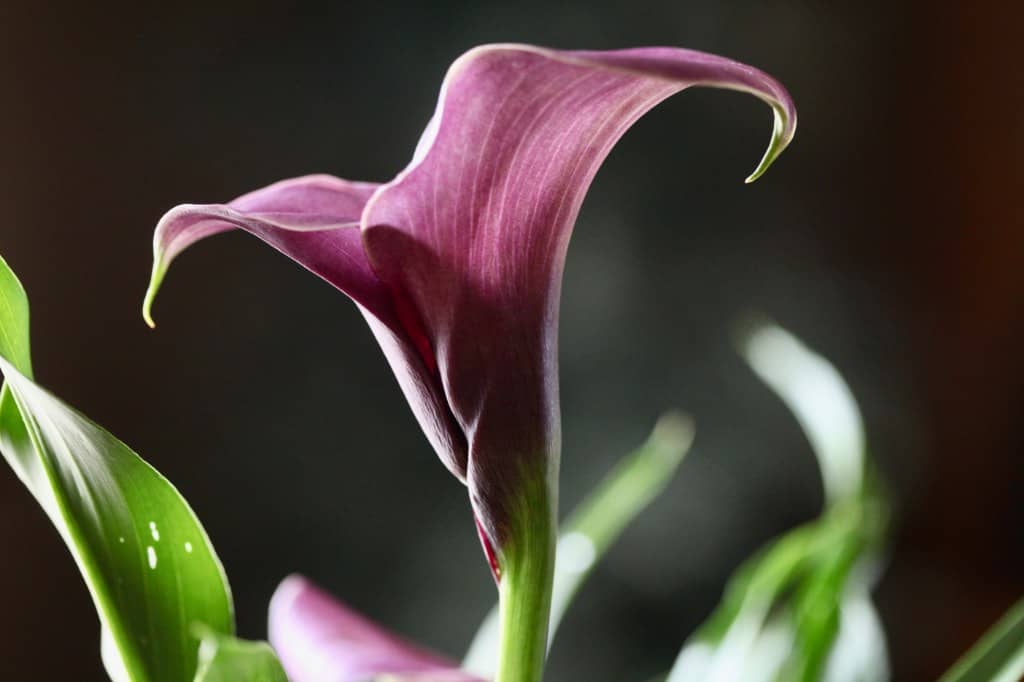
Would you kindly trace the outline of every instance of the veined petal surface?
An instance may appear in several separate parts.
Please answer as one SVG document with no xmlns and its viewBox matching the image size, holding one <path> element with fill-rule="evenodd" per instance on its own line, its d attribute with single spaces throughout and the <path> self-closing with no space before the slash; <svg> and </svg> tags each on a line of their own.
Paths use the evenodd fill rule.
<svg viewBox="0 0 1024 682">
<path fill-rule="evenodd" d="M 367 318 L 424 432 L 448 468 L 467 484 L 489 558 L 502 547 L 516 518 L 541 503 L 554 519 L 560 439 L 557 346 L 557 323 L 562 270 L 572 228 L 591 180 L 616 142 L 637 119 L 668 96 L 695 85 L 750 92 L 770 105 L 774 120 L 771 144 L 749 181 L 759 176 L 792 140 L 796 124 L 795 106 L 785 89 L 766 73 L 732 60 L 689 50 L 659 47 L 609 51 L 559 51 L 524 45 L 487 45 L 469 51 L 453 63 L 443 83 L 438 104 L 408 167 L 387 184 L 352 183 L 323 175 L 281 182 L 225 205 L 181 206 L 167 214 L 156 230 L 154 271 L 146 311 L 172 257 L 201 237 L 237 227 L 251 232 L 347 293 Z"/>
<path fill-rule="evenodd" d="M 566 52 L 521 45 L 491 45 L 470 50 L 452 65 L 443 84 L 438 106 L 409 167 L 373 195 L 364 210 L 362 223 L 367 254 L 375 272 L 394 289 L 404 292 L 410 310 L 406 314 L 422 327 L 437 362 L 449 406 L 469 445 L 468 481 L 477 515 L 491 542 L 500 547 L 525 468 L 555 476 L 560 442 L 557 363 L 557 319 L 562 272 L 570 233 L 591 180 L 616 142 L 637 119 L 665 98 L 695 84 L 752 93 L 772 106 L 775 127 L 767 154 L 750 179 L 758 177 L 790 141 L 796 128 L 796 112 L 790 97 L 777 81 L 757 69 L 717 56 L 676 48 L 645 48 L 605 52 Z"/>
<path fill-rule="evenodd" d="M 369 267 L 364 254 L 357 229 L 363 207 L 376 188 L 372 183 L 354 183 L 326 175 L 312 175 L 279 182 L 242 196 L 226 204 L 182 204 L 169 211 L 158 223 L 154 236 L 154 263 L 153 274 L 144 304 L 144 316 L 152 325 L 151 306 L 167 269 L 174 258 L 191 245 L 204 238 L 234 229 L 241 229 L 254 235 L 328 281 L 379 316 L 393 321 L 390 303 L 383 286 Z"/>
<path fill-rule="evenodd" d="M 394 291 L 377 277 L 366 257 L 358 225 L 364 205 L 379 185 L 349 181 L 327 175 L 312 175 L 282 181 L 242 196 L 226 204 L 183 204 L 172 209 L 159 222 L 154 237 L 154 267 L 142 314 L 152 327 L 151 307 L 170 263 L 181 252 L 203 238 L 238 228 L 256 236 L 351 297 L 367 320 L 420 424 L 444 464 L 461 480 L 465 477 L 466 460 L 464 438 L 454 426 L 437 376 L 436 365 L 414 320 L 403 314 L 402 293 Z"/>
</svg>

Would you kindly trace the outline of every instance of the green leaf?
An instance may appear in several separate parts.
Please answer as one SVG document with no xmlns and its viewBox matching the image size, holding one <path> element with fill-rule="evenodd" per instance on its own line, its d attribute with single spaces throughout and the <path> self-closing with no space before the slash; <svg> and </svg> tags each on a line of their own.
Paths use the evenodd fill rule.
<svg viewBox="0 0 1024 682">
<path fill-rule="evenodd" d="M 561 620 L 573 598 L 593 568 L 624 530 L 666 487 L 691 445 L 694 434 L 692 420 L 679 414 L 671 413 L 662 417 L 645 443 L 620 461 L 568 518 L 563 527 L 557 550 L 548 639 L 549 647 Z M 498 656 L 500 628 L 498 609 L 494 607 L 480 627 L 463 662 L 464 669 L 483 677 L 493 677 Z"/>
<path fill-rule="evenodd" d="M 784 679 L 812 681 L 820 680 L 833 644 L 836 640 L 839 631 L 842 602 L 846 591 L 846 581 L 862 548 L 855 538 L 849 538 L 829 547 L 799 586 L 791 604 L 794 639 L 794 647 L 785 668 Z"/>
<path fill-rule="evenodd" d="M 0 368 L 5 380 L 0 396 L 0 451 L 46 512 L 77 562 L 97 610 L 103 631 L 103 660 L 112 679 L 136 682 L 188 682 L 195 674 L 198 646 L 188 629 L 195 622 L 203 622 L 216 632 L 233 633 L 232 603 L 225 575 L 208 537 L 184 499 L 166 479 L 108 432 L 36 384 L 32 379 L 28 339 L 28 303 L 23 289 L 6 262 L 0 259 Z"/>
<path fill-rule="evenodd" d="M 1024 598 L 1018 602 L 941 678 L 940 682 L 1016 682 L 1024 677 Z"/>
<path fill-rule="evenodd" d="M 747 324 L 740 336 L 740 352 L 751 368 L 776 394 L 787 406 L 803 430 L 818 461 L 828 504 L 835 504 L 858 494 L 864 478 L 866 456 L 865 435 L 862 416 L 852 392 L 840 373 L 828 360 L 811 350 L 797 338 L 777 325 L 762 319 Z"/>
<path fill-rule="evenodd" d="M 206 626 L 195 626 L 192 632 L 201 639 L 198 669 L 194 682 L 288 682 L 286 675 L 273 650 L 267 643 L 247 641 L 220 634 Z"/>
<path fill-rule="evenodd" d="M 861 678 L 859 670 L 886 668 L 884 661 L 865 660 L 856 649 L 836 665 L 829 665 L 834 645 L 846 629 L 846 639 L 871 645 L 871 656 L 884 655 L 884 646 L 878 647 L 877 619 L 867 598 L 869 583 L 864 576 L 872 561 L 875 521 L 861 519 L 862 510 L 849 504 L 780 537 L 741 566 L 729 582 L 723 600 L 707 622 L 689 639 L 668 677 L 669 682 L 716 679 L 771 680 L 837 680 L 884 679 L 880 677 Z"/>
<path fill-rule="evenodd" d="M 29 332 L 29 310 L 27 297 L 21 284 L 4 259 L 0 255 L 0 357 L 5 358 L 20 371 L 27 376 L 32 377 Z"/>
<path fill-rule="evenodd" d="M 668 676 L 668 682 L 735 679 L 744 680 L 858 682 L 886 679 L 888 668 L 880 622 L 869 599 L 871 570 L 885 531 L 888 515 L 884 492 L 867 459 L 863 423 L 856 401 L 837 369 L 782 328 L 762 321 L 746 329 L 739 347 L 751 367 L 788 406 L 805 433 L 818 460 L 826 493 L 826 509 L 819 518 L 783 535 L 742 565 L 729 581 L 723 600 L 705 624 L 689 639 Z"/>
</svg>

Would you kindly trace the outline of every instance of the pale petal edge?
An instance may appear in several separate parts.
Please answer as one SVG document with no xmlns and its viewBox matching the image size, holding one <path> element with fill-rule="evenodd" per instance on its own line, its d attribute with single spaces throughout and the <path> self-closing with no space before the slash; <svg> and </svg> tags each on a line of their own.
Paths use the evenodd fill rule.
<svg viewBox="0 0 1024 682">
<path fill-rule="evenodd" d="M 683 48 L 665 47 L 644 48 L 604 51 L 565 51 L 519 43 L 494 43 L 475 47 L 464 53 L 451 64 L 442 83 L 435 112 L 417 145 L 412 161 L 391 181 L 380 186 L 368 203 L 364 213 L 363 228 L 367 226 L 365 217 L 371 213 L 371 207 L 388 188 L 398 184 L 418 166 L 430 153 L 446 105 L 449 86 L 469 62 L 488 52 L 511 51 L 532 52 L 556 61 L 632 72 L 649 77 L 653 75 L 649 70 L 628 65 L 628 58 L 651 51 L 669 51 L 681 56 L 692 57 L 694 61 L 688 66 L 698 66 L 702 61 L 711 63 L 718 68 L 719 74 L 744 77 L 742 83 L 736 78 L 727 79 L 715 78 L 711 71 L 700 73 L 698 69 L 686 75 L 691 77 L 689 84 L 746 92 L 769 104 L 773 113 L 773 131 L 768 147 L 754 170 L 744 181 L 748 185 L 760 178 L 789 145 L 795 136 L 798 118 L 795 103 L 788 91 L 777 79 L 760 70 L 740 62 L 708 53 Z M 681 80 L 678 74 L 665 73 L 661 76 L 670 81 Z M 627 59 L 617 64 L 611 62 L 619 55 Z"/>
<path fill-rule="evenodd" d="M 153 304 L 171 263 L 177 255 L 196 242 L 213 235 L 234 229 L 240 229 L 252 233 L 295 232 L 319 232 L 344 228 L 357 228 L 363 204 L 378 187 L 375 183 L 353 182 L 325 174 L 313 174 L 280 181 L 241 196 L 226 204 L 182 204 L 171 209 L 158 222 L 153 239 L 153 265 L 142 308 L 143 318 L 148 326 L 155 327 L 152 311 Z M 297 208 L 295 204 L 306 203 L 295 198 L 313 192 L 320 194 L 313 206 Z M 322 206 L 325 196 L 336 201 L 337 208 Z"/>
<path fill-rule="evenodd" d="M 713 54 L 683 48 L 653 47 L 600 52 L 572 52 L 573 59 L 607 68 L 617 68 L 650 76 L 656 71 L 662 71 L 661 76 L 671 81 L 689 80 L 693 86 L 712 87 L 744 92 L 762 100 L 773 109 L 773 130 L 769 145 L 756 168 L 744 181 L 749 184 L 761 177 L 791 142 L 795 135 L 797 123 L 797 113 L 794 101 L 786 88 L 776 79 L 761 70 L 740 62 Z M 688 58 L 688 60 L 667 60 L 662 64 L 658 64 L 661 54 Z"/>
</svg>

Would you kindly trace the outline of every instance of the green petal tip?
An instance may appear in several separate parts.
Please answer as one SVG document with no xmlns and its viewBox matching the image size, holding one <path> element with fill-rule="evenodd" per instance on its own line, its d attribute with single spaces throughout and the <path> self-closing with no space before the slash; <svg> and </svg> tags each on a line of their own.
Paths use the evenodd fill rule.
<svg viewBox="0 0 1024 682">
<path fill-rule="evenodd" d="M 796 125 L 795 115 L 792 120 L 782 106 L 772 104 L 774 119 L 772 138 L 768 147 L 760 162 L 753 172 L 745 180 L 746 185 L 752 183 L 761 177 L 791 142 L 795 133 Z"/>
<path fill-rule="evenodd" d="M 153 268 L 149 284 L 145 294 L 142 310 L 142 316 L 145 322 L 152 330 L 156 325 L 152 315 L 152 307 L 155 299 L 167 270 L 167 264 L 161 257 L 157 256 L 154 260 Z"/>
</svg>

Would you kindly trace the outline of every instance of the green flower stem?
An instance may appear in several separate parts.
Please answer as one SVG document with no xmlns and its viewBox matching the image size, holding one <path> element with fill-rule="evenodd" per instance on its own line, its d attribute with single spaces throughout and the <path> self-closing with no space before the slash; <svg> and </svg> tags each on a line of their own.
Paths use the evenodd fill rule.
<svg viewBox="0 0 1024 682">
<path fill-rule="evenodd" d="M 500 555 L 501 577 L 499 583 L 499 603 L 501 626 L 501 641 L 496 682 L 538 682 L 542 679 L 546 653 L 557 537 L 557 475 L 544 477 L 525 477 L 535 479 L 524 486 L 513 517 L 513 523 Z"/>
</svg>

